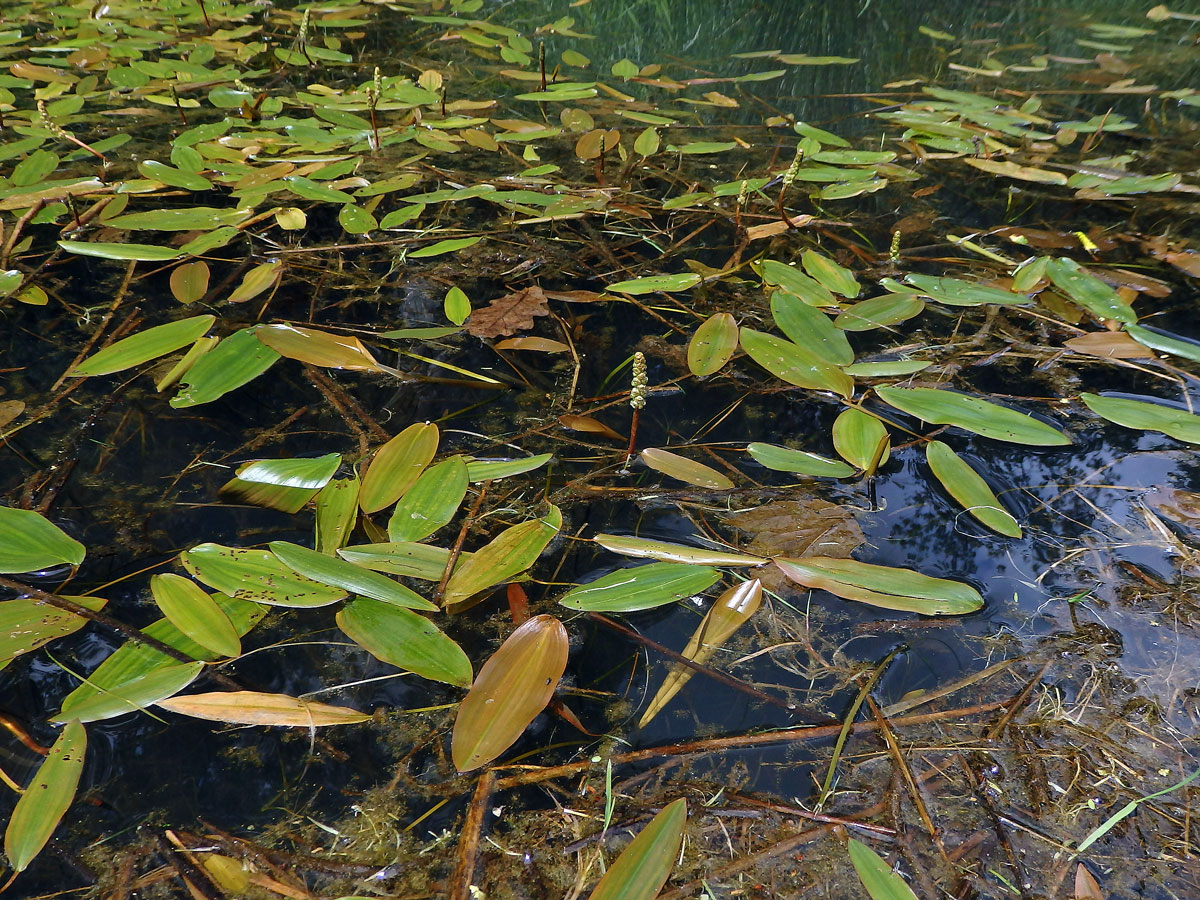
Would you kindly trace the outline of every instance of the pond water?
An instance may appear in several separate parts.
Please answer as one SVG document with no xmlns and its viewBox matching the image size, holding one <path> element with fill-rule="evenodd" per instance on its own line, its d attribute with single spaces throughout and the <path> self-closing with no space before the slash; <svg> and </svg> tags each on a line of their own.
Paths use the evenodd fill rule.
<svg viewBox="0 0 1200 900">
<path fill-rule="evenodd" d="M 17 604 L 23 584 L 64 597 L 104 596 L 110 620 L 144 630 L 168 609 L 149 576 L 183 573 L 218 591 L 239 577 L 262 620 L 230 655 L 207 650 L 205 674 L 157 694 L 142 681 L 102 682 L 98 693 L 128 692 L 127 704 L 86 722 L 87 748 L 74 805 L 13 887 L 19 895 L 204 896 L 581 897 L 654 812 L 687 798 L 687 844 L 665 896 L 863 896 L 844 835 L 867 841 L 922 896 L 1180 897 L 1196 891 L 1190 792 L 1172 789 L 1077 848 L 1124 804 L 1170 788 L 1194 770 L 1200 652 L 1193 626 L 1200 512 L 1196 222 L 1198 17 L 1138 3 L 508 2 L 197 6 L 190 2 L 83 9 L 17 3 L 0 23 L 0 223 L 0 455 L 2 505 L 39 512 L 88 550 L 80 566 L 6 567 L 2 599 Z M 560 618 L 570 645 L 559 701 L 488 759 L 501 779 L 494 794 L 455 769 L 450 737 L 464 692 L 412 630 L 380 650 L 386 628 L 354 628 L 347 605 L 306 605 L 244 567 L 223 575 L 195 546 L 314 545 L 314 512 L 337 519 L 329 483 L 348 485 L 356 468 L 364 483 L 338 547 L 420 540 L 436 562 L 377 564 L 425 598 L 457 600 L 429 615 L 479 672 L 523 615 L 501 588 L 521 579 L 533 614 Z M 50 718 L 129 637 L 98 619 L 38 650 L 35 621 L 12 612 L 0 768 L 22 785 L 49 765 L 20 736 L 49 747 L 64 729 Z M 367 452 L 421 422 L 436 422 L 435 447 L 407 467 L 466 456 L 473 484 L 437 531 L 412 537 L 368 496 Z M 778 567 L 720 562 L 720 585 L 626 611 L 571 605 L 572 587 L 648 563 L 733 551 L 819 566 L 799 583 Z M 285 728 L 185 716 L 173 697 L 238 688 L 375 713 L 363 724 Z M 764 602 L 650 721 L 638 721 L 719 593 L 759 577 Z M 117 338 L 207 314 L 196 333 L 89 378 L 59 378 Z M 291 469 L 227 489 L 236 468 L 254 460 L 309 460 L 341 454 L 322 479 L 278 485 Z M 184 394 L 154 386 L 205 331 L 243 349 L 183 373 Z M 766 467 L 752 442 L 818 454 L 844 478 Z M 700 372 L 697 332 L 720 325 L 741 351 Z M 545 661 L 524 659 L 500 700 L 538 690 Z M 907 311 L 858 328 L 855 301 L 882 296 Z M 649 395 L 637 414 L 628 405 L 634 352 L 645 354 Z M 495 576 L 459 592 L 459 550 Z M 635 420 L 637 451 L 658 447 L 692 461 L 624 453 Z M 486 461 L 552 458 L 509 476 Z M 236 375 L 255 353 L 281 357 L 261 374 Z M 23 530 L 0 518 L 0 562 Z M 958 478 L 939 468 L 929 439 L 945 442 Z M 10 861 L 37 825 L 8 829 Z M 543 528 L 521 551 L 488 543 Z M 996 503 L 1010 513 L 1020 536 L 995 528 Z M 835 733 L 847 715 L 861 724 L 843 745 Z"/>
</svg>

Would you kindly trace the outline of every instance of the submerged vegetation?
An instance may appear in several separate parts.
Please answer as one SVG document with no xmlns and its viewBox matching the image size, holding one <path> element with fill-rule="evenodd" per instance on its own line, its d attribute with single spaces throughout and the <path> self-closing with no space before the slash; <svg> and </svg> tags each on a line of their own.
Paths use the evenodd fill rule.
<svg viewBox="0 0 1200 900">
<path fill-rule="evenodd" d="M 935 70 L 873 86 L 837 124 L 805 113 L 796 73 L 858 66 L 856 57 L 757 48 L 712 61 L 599 59 L 591 4 L 524 28 L 521 10 L 464 0 L 275 5 L 192 0 L 58 4 L 8 3 L 0 31 L 0 375 L 0 635 L 6 692 L 0 772 L 11 800 L 3 850 L 21 896 L 710 898 L 767 896 L 1168 897 L 1195 895 L 1196 567 L 1200 251 L 1195 246 L 1199 18 L 1158 6 L 1122 21 L 1073 20 L 1071 54 L 1016 34 L 982 37 L 915 25 Z"/>
</svg>

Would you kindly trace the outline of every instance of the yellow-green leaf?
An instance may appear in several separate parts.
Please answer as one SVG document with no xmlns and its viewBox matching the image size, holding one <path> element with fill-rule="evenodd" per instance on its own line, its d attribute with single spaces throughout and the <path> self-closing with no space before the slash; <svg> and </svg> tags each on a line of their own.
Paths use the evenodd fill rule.
<svg viewBox="0 0 1200 900">
<path fill-rule="evenodd" d="M 654 608 L 702 593 L 714 584 L 720 577 L 720 572 L 713 567 L 669 562 L 656 562 L 617 570 L 594 581 L 575 587 L 560 599 L 559 603 L 571 609 L 600 612 L 630 612 Z"/>
<path fill-rule="evenodd" d="M 828 390 L 848 398 L 854 393 L 853 379 L 838 368 L 804 347 L 774 335 L 756 331 L 743 327 L 740 332 L 740 345 L 753 360 L 773 375 L 791 384 L 808 389 Z"/>
<path fill-rule="evenodd" d="M 738 332 L 736 321 L 730 313 L 716 313 L 699 326 L 689 342 L 687 353 L 688 367 L 693 374 L 699 376 L 711 375 L 718 371 L 728 362 L 737 346 Z"/>
<path fill-rule="evenodd" d="M 70 537 L 43 516 L 33 511 L 0 506 L 0 573 L 19 573 L 30 572 L 66 563 L 77 566 L 83 561 L 86 551 L 84 545 Z"/>
<path fill-rule="evenodd" d="M 66 725 L 26 789 L 17 802 L 5 832 L 5 853 L 14 871 L 20 872 L 27 868 L 49 839 L 73 801 L 82 771 L 87 741 L 85 729 L 79 721 L 72 721 Z"/>
<path fill-rule="evenodd" d="M 358 338 L 334 334 L 313 329 L 282 324 L 258 326 L 255 334 L 258 340 L 283 356 L 320 367 L 379 372 L 384 370 Z"/>
<path fill-rule="evenodd" d="M 418 479 L 437 451 L 439 432 L 437 426 L 431 423 L 413 423 L 387 442 L 376 453 L 363 477 L 358 502 L 364 512 L 371 513 L 384 508 L 398 500 Z"/>
<path fill-rule="evenodd" d="M 568 635 L 561 622 L 549 615 L 539 615 L 532 618 L 516 629 L 483 666 L 459 708 L 452 735 L 452 756 L 455 767 L 461 772 L 471 771 L 492 761 L 511 746 L 550 700 L 566 667 L 569 645 Z"/>
<path fill-rule="evenodd" d="M 890 454 L 890 442 L 886 429 L 878 418 L 855 408 L 848 408 L 841 413 L 835 421 L 832 430 L 832 436 L 835 449 L 842 458 L 859 469 L 873 476 L 874 470 L 886 462 Z"/>
<path fill-rule="evenodd" d="M 316 607 L 328 605 L 346 597 L 346 590 L 317 582 L 297 573 L 265 550 L 231 548 L 213 543 L 204 543 L 180 554 L 180 560 L 185 569 L 199 581 L 234 598 L 273 605 L 293 607 Z"/>
<path fill-rule="evenodd" d="M 354 477 L 331 480 L 316 496 L 315 546 L 319 552 L 332 554 L 345 545 L 353 529 L 358 511 L 359 478 L 355 473 Z"/>
<path fill-rule="evenodd" d="M 240 303 L 250 300 L 276 284 L 282 273 L 282 262 L 274 261 L 255 266 L 246 272 L 238 286 L 227 298 L 227 302 L 234 303 Z"/>
<path fill-rule="evenodd" d="M 642 450 L 641 457 L 647 466 L 671 477 L 692 485 L 713 490 L 725 490 L 734 488 L 734 483 L 727 477 L 711 467 L 668 451 L 656 448 Z"/>
<path fill-rule="evenodd" d="M 112 344 L 92 356 L 68 372 L 68 376 L 77 377 L 106 375 L 133 367 L 176 351 L 192 343 L 205 334 L 217 318 L 213 315 L 205 314 L 153 327 Z"/>
<path fill-rule="evenodd" d="M 760 442 L 753 442 L 747 446 L 747 450 L 754 459 L 767 468 L 779 471 L 822 477 L 845 478 L 854 474 L 854 469 L 842 462 L 808 452 Z"/>
<path fill-rule="evenodd" d="M 409 609 L 435 610 L 437 607 L 408 588 L 383 575 L 335 556 L 329 555 L 284 541 L 269 542 L 270 551 L 286 566 L 304 576 L 320 583 L 343 589 L 353 594 Z"/>
<path fill-rule="evenodd" d="M 223 657 L 238 657 L 241 652 L 240 638 L 230 619 L 210 595 L 189 579 L 169 573 L 152 576 L 150 582 L 151 593 L 166 618 L 184 634 L 202 646 Z"/>
<path fill-rule="evenodd" d="M 807 273 L 829 291 L 847 298 L 854 298 L 860 293 L 860 287 L 852 272 L 824 255 L 810 249 L 802 253 L 802 265 Z"/>
<path fill-rule="evenodd" d="M 768 561 L 764 558 L 747 554 L 711 550 L 666 542 L 602 533 L 594 538 L 595 542 L 614 552 L 637 558 L 648 558 L 666 562 L 679 562 L 703 565 L 728 566 L 758 566 Z"/>
<path fill-rule="evenodd" d="M 210 274 L 209 265 L 204 260 L 195 260 L 190 262 L 182 263 L 173 269 L 169 281 L 170 288 L 175 299 L 184 304 L 192 303 L 200 299 L 207 293 Z"/>
<path fill-rule="evenodd" d="M 562 521 L 561 514 L 557 507 L 551 505 L 549 513 L 543 518 L 520 523 L 503 531 L 457 568 L 448 581 L 443 596 L 443 604 L 450 610 L 491 586 L 510 580 L 533 565 L 545 548 L 558 532 Z"/>
<path fill-rule="evenodd" d="M 1022 529 L 1013 516 L 1006 510 L 981 476 L 963 459 L 947 445 L 939 441 L 931 441 L 926 448 L 926 456 L 932 472 L 954 499 L 983 524 L 1004 535 L 1016 538 L 1022 537 Z"/>
<path fill-rule="evenodd" d="M 930 615 L 962 615 L 976 611 L 983 607 L 983 599 L 974 588 L 963 583 L 924 575 L 909 569 L 874 565 L 854 560 L 812 556 L 801 559 L 777 558 L 773 561 L 789 579 L 808 588 L 825 590 L 844 598 L 884 608 Z"/>
<path fill-rule="evenodd" d="M 681 797 L 663 808 L 626 848 L 605 874 L 590 896 L 588 900 L 654 900 L 666 882 L 678 858 L 687 817 L 686 801 Z"/>
<path fill-rule="evenodd" d="M 426 618 L 410 610 L 369 599 L 360 599 L 347 604 L 336 616 L 337 625 L 354 641 L 378 659 L 426 678 L 466 688 L 472 683 L 472 665 L 460 647 Z"/>
<path fill-rule="evenodd" d="M 431 245 L 407 253 L 408 258 L 427 258 L 457 251 L 472 246 L 482 240 L 482 237 L 450 239 L 439 241 Z"/>
<path fill-rule="evenodd" d="M 449 523 L 461 505 L 468 488 L 468 467 L 462 456 L 455 455 L 427 469 L 399 500 L 388 523 L 388 536 L 393 541 L 421 541 Z"/>
<path fill-rule="evenodd" d="M 871 900 L 917 900 L 916 895 L 908 885 L 875 851 L 856 839 L 850 837 L 847 848 L 850 858 L 858 876 Z"/>
</svg>

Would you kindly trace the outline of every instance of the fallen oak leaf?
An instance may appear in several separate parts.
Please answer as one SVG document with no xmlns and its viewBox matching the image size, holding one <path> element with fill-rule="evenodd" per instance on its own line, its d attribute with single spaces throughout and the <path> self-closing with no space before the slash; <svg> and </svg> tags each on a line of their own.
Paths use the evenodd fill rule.
<svg viewBox="0 0 1200 900">
<path fill-rule="evenodd" d="M 465 326 L 468 333 L 481 338 L 491 338 L 507 336 L 533 327 L 534 317 L 549 315 L 548 300 L 541 288 L 535 285 L 493 300 L 488 305 L 473 311 Z"/>
</svg>

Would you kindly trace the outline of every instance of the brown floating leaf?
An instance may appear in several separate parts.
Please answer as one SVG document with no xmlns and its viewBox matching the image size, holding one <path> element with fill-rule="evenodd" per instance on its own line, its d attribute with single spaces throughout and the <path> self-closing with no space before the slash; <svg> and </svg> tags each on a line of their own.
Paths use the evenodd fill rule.
<svg viewBox="0 0 1200 900">
<path fill-rule="evenodd" d="M 1098 882 L 1082 863 L 1078 863 L 1075 874 L 1074 885 L 1074 900 L 1105 900 L 1105 896 Z"/>
<path fill-rule="evenodd" d="M 484 665 L 460 706 L 452 735 L 452 755 L 455 766 L 461 772 L 467 772 L 489 763 L 510 747 L 550 700 L 566 666 L 569 640 L 565 627 L 554 616 L 538 615 L 517 628 Z"/>
<path fill-rule="evenodd" d="M 572 415 L 568 414 L 559 417 L 559 422 L 563 427 L 573 431 L 598 434 L 619 441 L 625 441 L 626 437 L 598 420 L 590 416 Z"/>
<path fill-rule="evenodd" d="M 549 314 L 547 298 L 539 286 L 530 286 L 519 291 L 505 295 L 492 301 L 487 306 L 474 310 L 466 325 L 466 330 L 475 337 L 488 338 L 507 336 L 532 327 L 536 316 L 544 316 Z"/>
<path fill-rule="evenodd" d="M 1109 359 L 1139 359 L 1154 358 L 1154 353 L 1124 332 L 1098 331 L 1084 334 L 1064 342 L 1065 347 L 1079 353 Z"/>
<path fill-rule="evenodd" d="M 806 214 L 790 217 L 787 223 L 780 220 L 750 227 L 745 230 L 747 240 L 752 241 L 769 237 L 784 233 L 791 228 L 800 228 L 815 220 L 814 216 Z"/>
<path fill-rule="evenodd" d="M 284 356 L 321 367 L 366 371 L 384 371 L 358 338 L 334 334 L 312 329 L 281 324 L 258 326 L 254 334 L 260 342 Z"/>
<path fill-rule="evenodd" d="M 161 701 L 157 705 L 172 712 L 208 720 L 235 724 L 308 727 L 358 723 L 370 719 L 370 715 L 351 708 L 304 700 L 286 695 L 248 691 L 214 692 L 181 696 Z"/>
<path fill-rule="evenodd" d="M 0 428 L 2 428 L 22 414 L 25 408 L 25 402 L 18 400 L 8 400 L 4 401 L 0 401 Z"/>
<path fill-rule="evenodd" d="M 699 487 L 717 490 L 727 490 L 734 488 L 734 483 L 726 476 L 709 466 L 656 447 L 642 451 L 641 456 L 646 465 L 670 477 Z"/>
<path fill-rule="evenodd" d="M 496 344 L 493 349 L 502 350 L 516 350 L 535 351 L 549 353 L 560 353 L 569 351 L 570 347 L 562 342 L 546 338 L 530 336 L 524 336 L 507 339 Z"/>
</svg>

